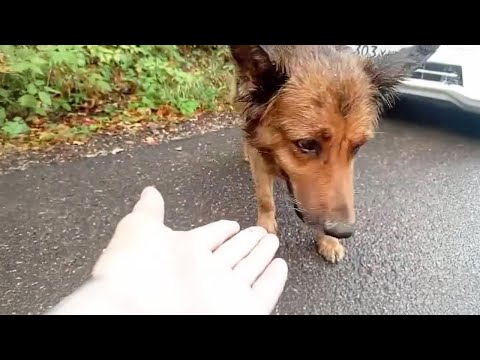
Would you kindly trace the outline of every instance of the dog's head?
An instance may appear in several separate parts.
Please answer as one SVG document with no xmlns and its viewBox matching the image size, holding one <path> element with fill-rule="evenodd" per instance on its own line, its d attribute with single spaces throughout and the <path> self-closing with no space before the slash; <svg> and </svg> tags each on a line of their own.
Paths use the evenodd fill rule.
<svg viewBox="0 0 480 360">
<path fill-rule="evenodd" d="M 437 45 L 417 45 L 374 59 L 361 57 L 345 46 L 331 46 L 309 45 L 302 46 L 248 45 L 231 45 L 231 51 L 237 65 L 239 83 L 238 100 L 244 104 L 247 140 L 265 159 L 274 174 L 284 178 L 293 197 L 297 215 L 306 223 L 329 235 L 339 238 L 352 236 L 355 220 L 353 176 L 354 158 L 359 149 L 374 136 L 377 121 L 384 106 L 392 105 L 395 95 L 395 86 L 428 59 L 438 49 Z"/>
</svg>

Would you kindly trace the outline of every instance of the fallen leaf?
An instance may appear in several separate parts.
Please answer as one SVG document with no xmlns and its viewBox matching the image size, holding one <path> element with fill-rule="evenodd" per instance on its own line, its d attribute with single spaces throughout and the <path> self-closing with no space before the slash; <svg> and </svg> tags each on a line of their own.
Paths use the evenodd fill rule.
<svg viewBox="0 0 480 360">
<path fill-rule="evenodd" d="M 143 117 L 139 116 L 135 116 L 137 117 L 133 117 L 129 118 L 129 122 L 137 123 L 142 121 L 143 119 Z M 141 124 L 135 124 L 133 125 L 141 126 Z"/>
<path fill-rule="evenodd" d="M 157 115 L 158 116 L 162 118 L 167 118 L 172 115 L 174 115 L 174 109 L 171 107 L 167 105 L 163 105 L 159 107 L 156 113 Z"/>
<path fill-rule="evenodd" d="M 85 157 L 90 158 L 96 157 L 100 155 L 102 155 L 102 156 L 107 154 L 108 153 L 104 150 L 100 151 L 98 151 L 98 152 L 85 155 Z"/>
<path fill-rule="evenodd" d="M 69 132 L 71 131 L 71 127 L 65 124 L 59 124 L 56 126 L 51 128 L 53 129 L 59 133 L 64 132 Z"/>
<path fill-rule="evenodd" d="M 86 125 L 97 124 L 97 121 L 91 119 L 87 117 L 85 118 L 84 118 L 82 122 Z"/>
<path fill-rule="evenodd" d="M 152 137 L 147 137 L 145 140 L 146 143 L 150 145 L 153 145 L 157 143 L 155 139 Z"/>
<path fill-rule="evenodd" d="M 153 124 L 149 124 L 148 126 L 153 135 L 158 135 L 160 132 L 157 127 Z"/>
<path fill-rule="evenodd" d="M 120 148 L 116 148 L 112 150 L 111 153 L 112 154 L 116 154 L 124 151 L 124 149 Z"/>
<path fill-rule="evenodd" d="M 45 123 L 45 119 L 41 118 L 36 118 L 32 120 L 32 124 L 36 126 L 39 126 L 44 124 Z"/>
<path fill-rule="evenodd" d="M 150 116 L 152 114 L 152 110 L 149 108 L 138 108 L 137 110 L 141 115 L 145 115 Z"/>
<path fill-rule="evenodd" d="M 39 140 L 42 141 L 50 141 L 54 139 L 56 135 L 50 132 L 42 132 L 39 137 Z"/>
</svg>

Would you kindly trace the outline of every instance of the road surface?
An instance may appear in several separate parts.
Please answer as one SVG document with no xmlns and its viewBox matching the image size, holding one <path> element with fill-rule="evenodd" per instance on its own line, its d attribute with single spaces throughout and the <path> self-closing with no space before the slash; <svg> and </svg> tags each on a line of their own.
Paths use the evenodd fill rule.
<svg viewBox="0 0 480 360">
<path fill-rule="evenodd" d="M 384 119 L 376 139 L 359 152 L 356 175 L 358 226 L 355 237 L 346 241 L 347 256 L 342 263 L 332 266 L 316 255 L 312 234 L 299 223 L 280 186 L 277 191 L 281 246 L 278 254 L 285 258 L 290 268 L 288 284 L 275 312 L 285 314 L 480 314 L 480 135 L 471 117 L 459 121 L 462 114 L 424 107 L 413 111 L 413 105 L 395 115 L 411 121 Z M 254 224 L 256 214 L 250 173 L 242 159 L 239 129 L 230 129 L 156 146 L 147 145 L 130 152 L 51 165 L 36 165 L 26 170 L 0 176 L 0 314 L 35 314 L 43 312 L 78 286 L 87 276 L 95 260 L 107 243 L 117 221 L 130 210 L 144 186 L 154 184 L 162 191 L 167 203 L 166 223 L 176 229 L 185 229 L 222 218 L 238 219 L 243 227 Z M 457 124 L 446 131 L 439 126 L 451 124 L 453 120 Z"/>
</svg>

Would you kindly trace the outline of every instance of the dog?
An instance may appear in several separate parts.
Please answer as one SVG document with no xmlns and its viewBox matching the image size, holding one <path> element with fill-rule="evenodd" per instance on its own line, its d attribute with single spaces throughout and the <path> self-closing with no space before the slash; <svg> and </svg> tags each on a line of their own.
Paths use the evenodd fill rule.
<svg viewBox="0 0 480 360">
<path fill-rule="evenodd" d="M 273 185 L 275 178 L 285 179 L 297 216 L 315 232 L 318 253 L 331 263 L 336 263 L 344 258 L 345 251 L 339 240 L 351 237 L 354 232 L 355 219 L 354 198 L 354 166 L 355 156 L 361 147 L 374 137 L 379 119 L 385 109 L 391 107 L 395 102 L 397 85 L 421 66 L 435 53 L 440 45 L 414 45 L 395 52 L 372 58 L 360 56 L 347 45 L 229 45 L 236 69 L 237 88 L 236 105 L 240 105 L 244 122 L 244 154 L 249 163 L 255 186 L 257 205 L 257 224 L 273 234 L 277 234 Z"/>
</svg>

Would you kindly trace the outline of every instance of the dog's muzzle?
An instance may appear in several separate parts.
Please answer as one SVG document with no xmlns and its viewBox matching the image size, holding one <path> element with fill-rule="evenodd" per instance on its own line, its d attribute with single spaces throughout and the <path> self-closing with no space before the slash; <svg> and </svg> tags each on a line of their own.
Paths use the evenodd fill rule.
<svg viewBox="0 0 480 360">
<path fill-rule="evenodd" d="M 347 238 L 351 237 L 354 233 L 354 227 L 352 224 L 348 224 L 340 222 L 326 221 L 323 225 L 321 230 L 324 234 L 338 238 Z M 289 194 L 293 201 L 295 213 L 302 222 L 305 223 L 304 215 L 303 214 L 298 207 L 296 199 L 293 192 L 293 188 L 290 180 L 286 176 L 286 181 Z M 319 227 L 319 224 L 314 227 Z"/>
<path fill-rule="evenodd" d="M 354 233 L 354 225 L 352 224 L 347 224 L 342 222 L 338 222 L 326 221 L 324 224 L 324 231 L 326 235 L 332 236 L 339 239 L 342 239 L 351 237 Z"/>
</svg>

